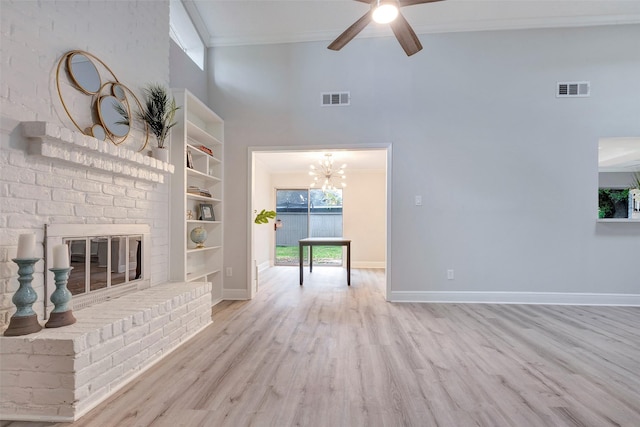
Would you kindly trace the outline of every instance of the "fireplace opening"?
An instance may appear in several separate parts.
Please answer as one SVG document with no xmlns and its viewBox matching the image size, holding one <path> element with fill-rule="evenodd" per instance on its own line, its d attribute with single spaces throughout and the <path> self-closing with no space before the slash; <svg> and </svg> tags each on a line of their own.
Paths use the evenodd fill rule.
<svg viewBox="0 0 640 427">
<path fill-rule="evenodd" d="M 67 286 L 72 295 L 85 294 L 95 290 L 108 288 L 132 282 L 136 280 L 141 280 L 142 236 L 137 234 L 130 236 L 106 236 L 64 239 L 64 241 L 69 248 L 70 256 L 70 264 L 73 268 L 70 273 Z"/>
<path fill-rule="evenodd" d="M 47 259 L 52 259 L 51 248 L 62 243 L 68 246 L 71 269 L 67 286 L 72 295 L 73 310 L 78 310 L 106 300 L 122 296 L 151 286 L 146 267 L 149 258 L 148 247 L 150 232 L 147 224 L 53 224 L 46 227 L 46 243 Z M 47 302 L 55 287 L 55 282 L 52 273 L 47 271 L 45 282 L 45 316 L 53 307 Z"/>
</svg>

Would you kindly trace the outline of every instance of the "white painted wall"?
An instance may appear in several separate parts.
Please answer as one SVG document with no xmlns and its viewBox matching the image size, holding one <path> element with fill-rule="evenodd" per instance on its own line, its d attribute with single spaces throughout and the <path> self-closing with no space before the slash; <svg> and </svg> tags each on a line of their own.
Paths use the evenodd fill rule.
<svg viewBox="0 0 640 427">
<path fill-rule="evenodd" d="M 169 57 L 170 65 L 170 84 L 171 88 L 186 88 L 203 102 L 208 104 L 208 77 L 206 72 L 200 69 L 178 45 L 172 40 L 170 40 L 170 53 Z"/>
<path fill-rule="evenodd" d="M 246 258 L 247 167 L 246 152 L 248 146 L 320 146 L 324 144 L 393 143 L 391 234 L 391 299 L 437 300 L 437 293 L 458 294 L 471 299 L 493 292 L 536 299 L 536 293 L 569 295 L 596 294 L 592 301 L 606 302 L 609 294 L 639 294 L 640 284 L 632 268 L 640 251 L 640 224 L 597 224 L 597 143 L 602 136 L 640 136 L 640 25 L 583 28 L 421 35 L 424 51 L 407 58 L 393 38 L 356 39 L 340 52 L 326 50 L 326 42 L 213 48 L 208 58 L 215 81 L 210 93 L 213 108 L 225 118 L 226 164 L 225 215 L 225 263 L 240 272 Z M 590 80 L 592 91 L 590 98 L 559 99 L 554 96 L 557 81 Z M 351 90 L 351 107 L 320 108 L 320 92 Z M 225 288 L 245 289 L 248 278 L 237 274 L 225 281 Z M 423 207 L 414 206 L 414 195 L 423 196 Z M 446 269 L 455 269 L 455 280 L 446 280 Z"/>
<path fill-rule="evenodd" d="M 275 199 L 274 190 L 271 181 L 271 176 L 266 165 L 259 159 L 255 159 L 255 165 L 253 175 L 254 179 L 252 220 L 255 216 L 255 211 L 259 212 L 263 209 L 270 210 L 275 210 Z M 258 267 L 263 268 L 264 266 L 273 265 L 274 252 L 273 245 L 273 241 L 275 232 L 273 226 L 273 220 L 270 220 L 269 224 L 253 224 L 254 240 L 254 259 Z"/>
<path fill-rule="evenodd" d="M 94 170 L 75 167 L 68 164 L 27 154 L 28 143 L 20 134 L 19 121 L 47 121 L 75 130 L 61 106 L 55 87 L 55 73 L 58 60 L 65 52 L 75 49 L 86 50 L 106 63 L 123 83 L 138 93 L 141 87 L 150 82 L 169 83 L 169 1 L 156 1 L 151 8 L 148 2 L 128 1 L 3 1 L 0 16 L 0 28 L 2 39 L 2 55 L 0 87 L 0 327 L 7 323 L 14 310 L 11 299 L 18 285 L 16 277 L 17 269 L 11 258 L 15 258 L 18 234 L 34 231 L 37 235 L 38 256 L 42 258 L 43 226 L 48 223 L 148 223 L 151 227 L 151 284 L 163 282 L 167 279 L 168 251 L 168 184 L 152 184 Z M 42 316 L 43 262 L 38 262 L 33 284 L 40 298 L 33 307 Z"/>
</svg>

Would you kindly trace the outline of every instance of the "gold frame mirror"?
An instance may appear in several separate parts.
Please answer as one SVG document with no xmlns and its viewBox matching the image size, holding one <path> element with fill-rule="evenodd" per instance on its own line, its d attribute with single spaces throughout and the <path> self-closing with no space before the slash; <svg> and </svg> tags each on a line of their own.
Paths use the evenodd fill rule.
<svg viewBox="0 0 640 427">
<path fill-rule="evenodd" d="M 142 105 L 133 92 L 126 86 L 120 82 L 108 66 L 97 57 L 85 51 L 79 50 L 73 50 L 64 54 L 59 60 L 56 72 L 56 85 L 59 97 L 63 107 L 68 116 L 78 130 L 84 134 L 92 136 L 100 140 L 109 140 L 116 145 L 124 143 L 131 134 L 131 129 L 138 128 L 143 134 L 142 142 L 136 151 L 141 152 L 147 147 L 149 138 L 149 129 L 146 122 L 136 119 L 136 114 L 132 114 L 132 107 L 142 112 Z M 71 114 L 68 104 L 78 108 L 79 104 L 70 99 L 74 94 L 63 95 L 64 90 L 61 81 L 63 64 L 70 83 L 64 87 L 70 87 L 90 97 L 89 103 L 90 107 L 89 115 L 91 119 L 86 119 L 87 111 L 81 111 Z M 81 122 L 92 121 L 83 126 Z"/>
</svg>

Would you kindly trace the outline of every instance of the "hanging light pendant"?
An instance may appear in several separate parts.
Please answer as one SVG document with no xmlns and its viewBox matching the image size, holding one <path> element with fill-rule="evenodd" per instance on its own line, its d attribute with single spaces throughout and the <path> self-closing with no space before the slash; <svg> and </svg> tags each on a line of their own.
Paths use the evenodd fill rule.
<svg viewBox="0 0 640 427">
<path fill-rule="evenodd" d="M 323 159 L 318 160 L 319 166 L 310 165 L 309 175 L 313 177 L 310 187 L 314 188 L 322 182 L 321 189 L 324 191 L 346 187 L 346 177 L 344 169 L 348 166 L 344 164 L 339 168 L 334 168 L 334 161 L 331 153 L 326 153 Z"/>
</svg>

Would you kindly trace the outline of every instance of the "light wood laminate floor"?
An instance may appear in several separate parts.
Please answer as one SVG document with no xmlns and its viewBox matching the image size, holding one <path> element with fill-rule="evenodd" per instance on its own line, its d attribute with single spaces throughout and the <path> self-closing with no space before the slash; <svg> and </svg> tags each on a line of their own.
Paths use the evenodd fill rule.
<svg viewBox="0 0 640 427">
<path fill-rule="evenodd" d="M 343 268 L 319 267 L 310 275 L 306 270 L 304 286 L 298 286 L 298 270 L 294 267 L 278 267 L 261 274 L 261 288 L 253 301 L 223 302 L 214 308 L 214 323 L 164 360 L 75 423 L 56 426 L 279 426 L 452 426 L 521 426 L 640 426 L 640 308 L 564 306 L 386 303 L 383 296 L 384 271 L 353 269 L 351 287 L 346 287 Z M 25 423 L 8 423 L 14 427 Z"/>
</svg>

